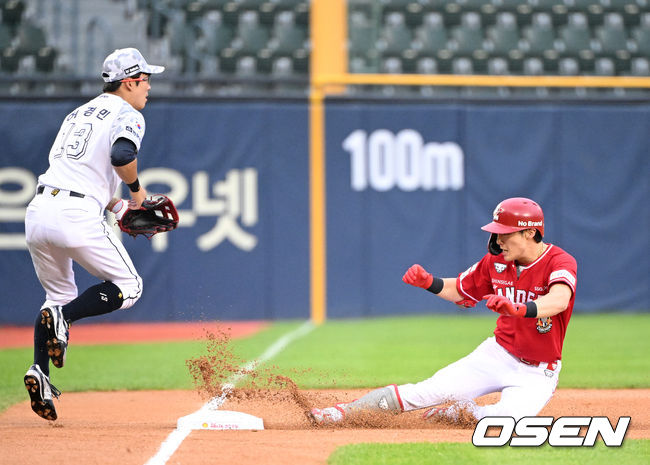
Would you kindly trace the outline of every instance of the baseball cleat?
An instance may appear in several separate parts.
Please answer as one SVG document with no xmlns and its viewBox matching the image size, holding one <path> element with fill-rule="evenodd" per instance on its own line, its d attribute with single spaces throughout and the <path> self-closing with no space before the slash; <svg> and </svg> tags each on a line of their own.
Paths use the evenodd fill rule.
<svg viewBox="0 0 650 465">
<path fill-rule="evenodd" d="M 52 400 L 52 396 L 58 398 L 61 393 L 57 388 L 50 384 L 49 377 L 43 374 L 39 366 L 35 364 L 30 367 L 24 378 L 24 383 L 30 397 L 32 410 L 41 417 L 47 420 L 53 421 L 57 419 L 57 414 Z"/>
<path fill-rule="evenodd" d="M 423 419 L 428 420 L 445 420 L 454 422 L 458 422 L 464 414 L 472 415 L 476 405 L 473 401 L 461 400 L 463 401 L 458 401 L 447 407 L 434 407 L 426 411 L 423 415 Z"/>
<path fill-rule="evenodd" d="M 48 334 L 47 347 L 48 355 L 55 367 L 60 368 L 64 366 L 66 358 L 67 347 L 69 332 L 68 330 L 69 326 L 62 314 L 61 306 L 55 306 L 48 308 L 41 309 L 41 324 L 47 327 Z"/>
<path fill-rule="evenodd" d="M 430 420 L 436 419 L 445 418 L 449 417 L 447 412 L 450 408 L 441 408 L 435 407 L 428 410 L 424 413 L 422 418 L 426 420 Z"/>
<path fill-rule="evenodd" d="M 314 408 L 310 411 L 309 416 L 313 423 L 320 426 L 332 424 L 340 422 L 345 418 L 345 412 L 343 408 L 346 404 L 344 403 L 340 403 L 333 407 L 329 407 L 321 409 L 317 408 Z"/>
</svg>

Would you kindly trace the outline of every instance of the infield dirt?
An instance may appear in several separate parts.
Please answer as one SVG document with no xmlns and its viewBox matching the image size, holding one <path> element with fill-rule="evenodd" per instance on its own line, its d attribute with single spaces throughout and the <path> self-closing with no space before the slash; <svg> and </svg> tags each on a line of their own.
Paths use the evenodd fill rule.
<svg viewBox="0 0 650 465">
<path fill-rule="evenodd" d="M 56 404 L 60 419 L 55 422 L 44 421 L 33 413 L 27 401 L 14 405 L 0 415 L 0 464 L 50 463 L 55 456 L 57 464 L 102 464 L 143 465 L 157 453 L 161 444 L 174 429 L 178 418 L 193 412 L 202 406 L 205 400 L 194 391 L 149 391 L 131 392 L 108 392 L 65 393 Z M 329 455 L 340 445 L 362 442 L 394 443 L 399 442 L 470 442 L 473 429 L 425 423 L 417 411 L 392 417 L 378 428 L 349 425 L 343 428 L 315 428 L 308 420 L 301 406 L 284 392 L 269 396 L 256 394 L 248 398 L 230 398 L 222 408 L 253 414 L 264 419 L 265 431 L 195 431 L 190 434 L 167 463 L 196 465 L 210 463 L 254 465 L 263 464 L 324 465 Z M 564 416 L 573 415 L 608 416 L 614 425 L 621 415 L 633 417 L 626 438 L 650 438 L 650 390 L 586 390 L 560 389 L 540 415 Z M 336 400 L 353 400 L 368 390 L 309 390 L 302 393 L 307 401 L 315 406 L 327 405 Z M 484 402 L 492 402 L 497 399 L 494 395 L 480 399 Z"/>
</svg>

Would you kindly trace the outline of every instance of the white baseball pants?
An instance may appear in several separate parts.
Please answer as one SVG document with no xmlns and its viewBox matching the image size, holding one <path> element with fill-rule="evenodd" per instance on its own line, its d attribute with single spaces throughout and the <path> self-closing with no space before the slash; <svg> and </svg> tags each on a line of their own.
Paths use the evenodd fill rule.
<svg viewBox="0 0 650 465">
<path fill-rule="evenodd" d="M 545 363 L 535 366 L 528 365 L 518 360 L 497 343 L 495 337 L 490 337 L 483 342 L 470 354 L 435 373 L 431 378 L 415 384 L 408 384 L 397 386 L 405 411 L 429 407 L 452 401 L 470 401 L 471 411 L 478 420 L 486 416 L 508 416 L 518 420 L 525 416 L 536 416 L 551 398 L 557 385 L 562 362 L 557 361 L 554 369 Z M 501 398 L 497 403 L 480 407 L 472 402 L 476 397 L 495 392 L 501 392 Z"/>
<path fill-rule="evenodd" d="M 107 224 L 103 215 L 103 209 L 96 200 L 87 196 L 83 198 L 69 196 L 69 191 L 60 190 L 56 195 L 52 195 L 52 188 L 46 187 L 44 192 L 35 196 L 26 209 L 25 227 L 26 239 L 36 273 L 46 293 L 45 307 L 55 305 L 64 305 L 76 298 L 78 293 L 73 270 L 73 261 L 78 263 L 91 274 L 103 281 L 110 281 L 119 287 L 123 295 L 122 309 L 131 307 L 141 296 L 143 284 L 127 252 L 115 233 Z"/>
</svg>

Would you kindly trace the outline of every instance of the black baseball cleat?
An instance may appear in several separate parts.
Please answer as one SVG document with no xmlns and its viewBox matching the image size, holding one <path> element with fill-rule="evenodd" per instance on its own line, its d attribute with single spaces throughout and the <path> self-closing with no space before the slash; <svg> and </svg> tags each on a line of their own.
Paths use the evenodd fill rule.
<svg viewBox="0 0 650 465">
<path fill-rule="evenodd" d="M 49 382 L 49 377 L 43 374 L 39 366 L 34 363 L 27 372 L 24 378 L 24 383 L 30 397 L 32 410 L 41 417 L 47 420 L 53 421 L 57 419 L 57 415 L 53 401 L 52 396 L 58 398 L 61 393 L 58 389 Z"/>
<path fill-rule="evenodd" d="M 48 308 L 41 309 L 41 324 L 46 326 L 48 334 L 47 347 L 48 355 L 55 367 L 60 368 L 65 364 L 69 333 L 68 328 L 68 324 L 63 316 L 60 306 L 55 306 Z"/>
</svg>

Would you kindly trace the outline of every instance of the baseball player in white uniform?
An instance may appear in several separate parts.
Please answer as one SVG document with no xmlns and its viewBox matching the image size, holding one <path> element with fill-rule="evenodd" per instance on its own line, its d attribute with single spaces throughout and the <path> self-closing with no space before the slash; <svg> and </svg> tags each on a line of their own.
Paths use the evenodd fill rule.
<svg viewBox="0 0 650 465">
<path fill-rule="evenodd" d="M 25 375 L 24 382 L 30 397 L 32 410 L 44 419 L 56 420 L 57 416 L 52 397 L 61 394 L 49 380 L 49 360 L 58 368 L 64 367 L 68 342 L 68 328 L 71 323 L 80 319 L 131 307 L 141 297 L 143 283 L 127 252 L 110 226 L 105 222 L 104 209 L 113 211 L 119 219 L 128 208 L 138 209 L 148 194 L 138 182 L 137 157 L 145 131 L 145 120 L 140 112 L 146 105 L 152 74 L 161 73 L 165 67 L 149 65 L 137 49 L 127 48 L 115 50 L 103 62 L 102 76 L 105 83 L 102 94 L 72 111 L 64 120 L 49 153 L 49 169 L 39 177 L 36 194 L 26 210 L 25 226 L 26 240 L 37 276 L 45 292 L 45 300 L 36 317 L 34 335 L 34 362 Z M 73 261 L 78 263 L 101 281 L 78 295 L 73 272 Z M 129 186 L 131 200 L 112 198 L 121 181 Z"/>
</svg>

